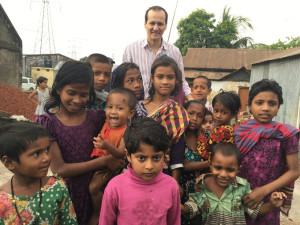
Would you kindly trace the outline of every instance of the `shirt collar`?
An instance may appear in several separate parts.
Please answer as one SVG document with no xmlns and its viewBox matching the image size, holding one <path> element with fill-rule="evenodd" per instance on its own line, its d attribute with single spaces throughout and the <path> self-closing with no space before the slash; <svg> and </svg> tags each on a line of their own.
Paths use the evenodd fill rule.
<svg viewBox="0 0 300 225">
<path fill-rule="evenodd" d="M 167 42 L 162 39 L 162 43 L 160 49 L 164 50 L 168 50 Z M 147 39 L 144 39 L 141 44 L 142 47 L 144 48 L 148 47 L 149 49 L 150 47 L 148 43 Z"/>
<path fill-rule="evenodd" d="M 241 185 L 245 186 L 247 182 L 246 181 L 246 180 L 241 178 L 237 176 L 236 179 L 233 180 L 232 183 L 231 182 L 233 188 L 237 188 L 239 186 L 237 185 Z M 204 182 L 204 179 L 208 177 L 208 176 L 212 176 L 212 174 L 210 173 L 208 174 L 206 174 L 202 177 L 201 178 L 199 181 L 199 184 L 204 187 L 207 188 L 207 187 Z"/>
</svg>

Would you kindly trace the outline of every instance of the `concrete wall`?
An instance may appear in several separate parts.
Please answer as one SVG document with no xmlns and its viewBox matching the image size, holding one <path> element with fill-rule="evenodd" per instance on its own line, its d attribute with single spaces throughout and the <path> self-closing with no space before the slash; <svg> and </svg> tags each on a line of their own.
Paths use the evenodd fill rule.
<svg viewBox="0 0 300 225">
<path fill-rule="evenodd" d="M 4 10 L 0 3 L 0 62 L 0 83 L 10 85 L 19 88 L 21 87 L 22 67 L 22 41 L 19 36 L 15 29 L 11 23 L 7 15 Z"/>
<path fill-rule="evenodd" d="M 54 70 L 53 68 L 37 67 L 32 67 L 31 76 L 33 80 L 37 83 L 36 81 L 39 76 L 42 76 L 47 78 L 48 80 L 48 87 L 52 87 L 54 80 Z"/>
<path fill-rule="evenodd" d="M 253 65 L 251 73 L 250 86 L 256 82 L 266 78 L 276 80 L 280 85 L 282 87 L 284 104 L 281 105 L 277 115 L 274 120 L 279 122 L 284 123 L 290 124 L 300 129 L 300 55 L 291 58 L 287 58 L 275 61 L 267 62 L 261 64 Z"/>
<path fill-rule="evenodd" d="M 73 61 L 73 59 L 67 57 L 60 54 L 42 54 L 40 55 L 25 55 L 25 74 L 28 76 L 32 75 L 31 74 L 31 67 L 45 67 L 44 65 L 44 61 L 47 60 L 51 60 L 52 62 L 52 68 L 53 68 L 61 61 L 65 61 L 63 62 L 69 61 Z"/>
</svg>

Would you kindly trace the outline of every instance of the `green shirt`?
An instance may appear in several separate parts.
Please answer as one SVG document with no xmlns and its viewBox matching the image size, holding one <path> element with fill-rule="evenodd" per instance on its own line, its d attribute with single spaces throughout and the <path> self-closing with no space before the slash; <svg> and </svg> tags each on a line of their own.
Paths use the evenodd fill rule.
<svg viewBox="0 0 300 225">
<path fill-rule="evenodd" d="M 190 194 L 189 200 L 184 204 L 190 207 L 190 217 L 193 218 L 197 214 L 201 214 L 203 224 L 246 224 L 245 215 L 245 211 L 254 219 L 256 218 L 259 210 L 261 206 L 261 204 L 254 210 L 245 207 L 242 202 L 242 197 L 247 194 L 251 193 L 250 185 L 245 179 L 238 177 L 231 183 L 233 184 L 227 186 L 225 190 L 220 199 L 211 191 L 207 187 L 204 182 L 207 177 L 212 175 L 207 173 L 199 182 L 202 190 L 198 192 Z"/>
<path fill-rule="evenodd" d="M 35 219 L 38 219 L 36 224 L 43 225 L 78 225 L 77 221 L 76 216 L 71 199 L 70 198 L 68 190 L 63 180 L 59 178 L 52 176 L 47 183 L 41 188 L 42 194 L 42 199 L 41 210 L 39 210 L 39 200 L 40 202 L 39 192 L 30 197 L 20 197 L 16 196 L 14 197 L 18 211 L 22 219 L 22 222 L 20 221 L 13 203 L 12 195 L 2 191 L 0 191 L 0 225 L 17 224 L 23 224 L 30 225 L 34 224 Z"/>
</svg>

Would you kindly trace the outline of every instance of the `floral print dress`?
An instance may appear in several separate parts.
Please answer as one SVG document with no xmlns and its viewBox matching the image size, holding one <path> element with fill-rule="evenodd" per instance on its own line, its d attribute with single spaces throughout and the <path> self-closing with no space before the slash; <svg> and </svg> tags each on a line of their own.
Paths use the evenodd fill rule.
<svg viewBox="0 0 300 225">
<path fill-rule="evenodd" d="M 12 197 L 12 195 L 5 192 L 0 192 L 0 224 L 29 224 L 52 225 L 64 224 L 77 225 L 77 221 L 76 216 L 70 196 L 67 188 L 63 180 L 59 178 L 52 176 L 47 183 L 41 188 L 42 194 L 42 200 L 40 212 L 39 211 L 39 200 L 40 202 L 39 192 L 30 197 L 20 197 L 16 196 Z M 23 221 L 20 221 L 13 203 L 15 198 L 17 208 L 20 215 Z M 38 218 L 37 223 L 33 222 Z M 36 213 L 39 212 L 39 215 Z"/>
</svg>

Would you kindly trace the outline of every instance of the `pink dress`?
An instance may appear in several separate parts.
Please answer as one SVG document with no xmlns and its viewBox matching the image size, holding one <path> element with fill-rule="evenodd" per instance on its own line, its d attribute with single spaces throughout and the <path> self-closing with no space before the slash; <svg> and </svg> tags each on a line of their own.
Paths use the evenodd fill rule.
<svg viewBox="0 0 300 225">
<path fill-rule="evenodd" d="M 143 224 L 152 225 L 180 225 L 181 205 L 179 191 L 175 179 L 168 175 L 164 174 L 161 172 L 154 178 L 147 181 L 137 176 L 134 172 L 131 166 L 128 166 L 128 170 L 124 173 L 117 176 L 109 182 L 105 190 L 100 214 L 99 225 L 112 225 L 116 224 L 121 225 L 139 225 Z"/>
<path fill-rule="evenodd" d="M 240 177 L 247 179 L 250 184 L 251 189 L 265 185 L 275 180 L 283 174 L 285 170 L 285 155 L 293 153 L 298 152 L 298 140 L 296 136 L 292 136 L 292 137 L 283 141 L 276 139 L 261 139 L 242 159 L 241 163 L 242 167 L 239 174 Z M 267 224 L 278 225 L 280 224 L 280 208 L 278 208 L 273 211 L 267 214 L 262 216 L 258 216 L 255 221 L 246 215 L 247 224 L 263 225 Z M 269 202 L 270 198 L 270 194 L 262 201 Z"/>
</svg>

